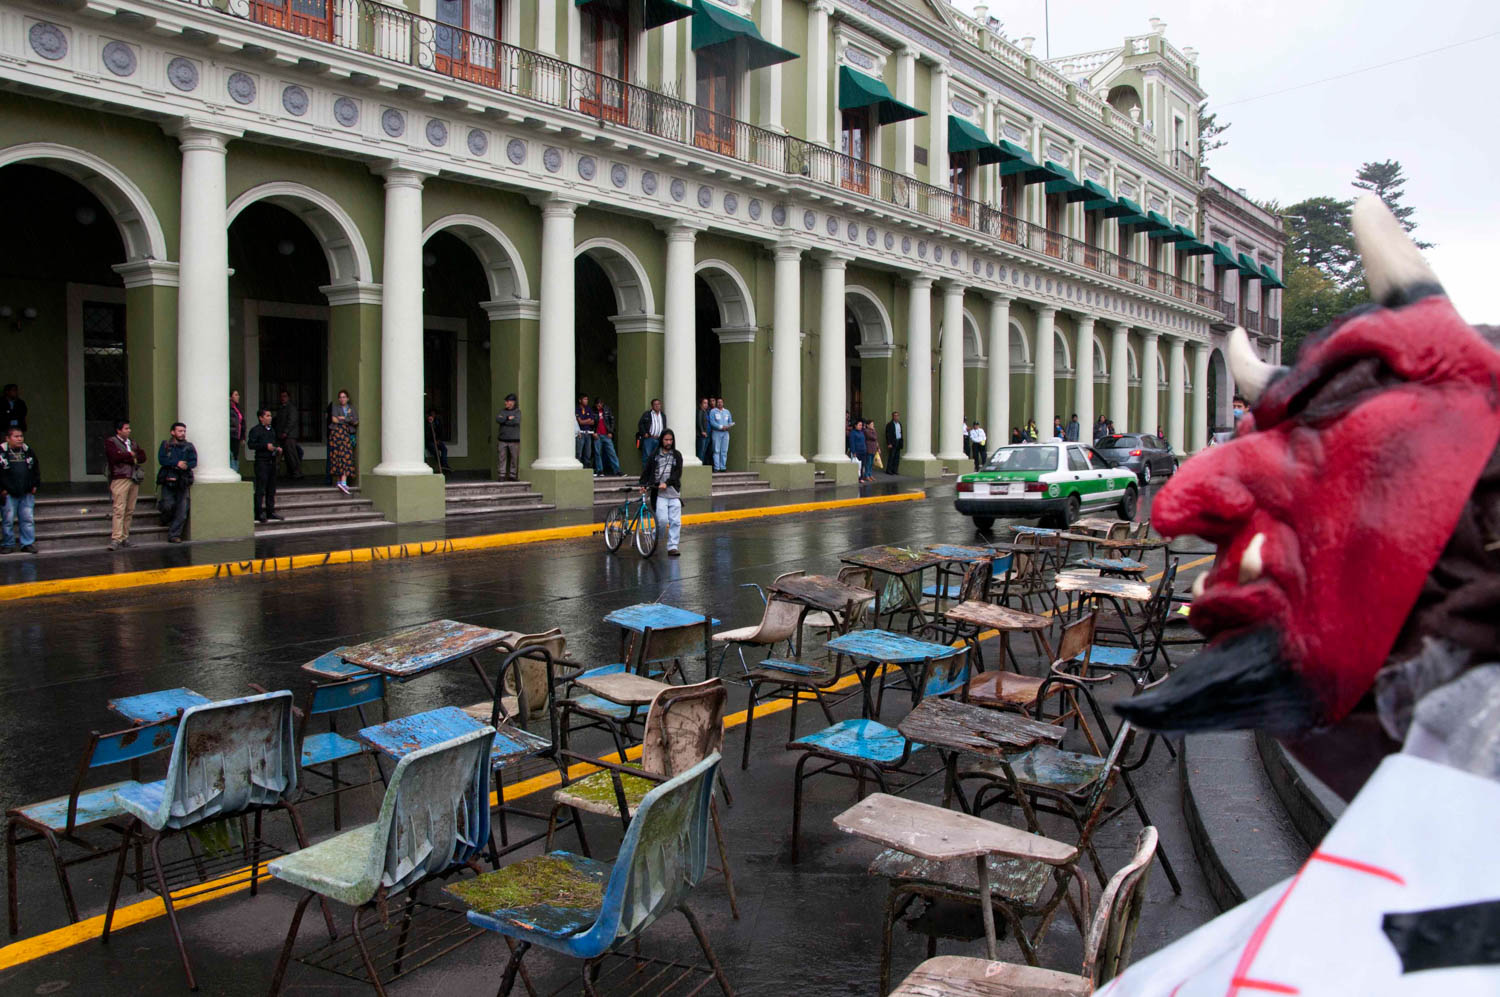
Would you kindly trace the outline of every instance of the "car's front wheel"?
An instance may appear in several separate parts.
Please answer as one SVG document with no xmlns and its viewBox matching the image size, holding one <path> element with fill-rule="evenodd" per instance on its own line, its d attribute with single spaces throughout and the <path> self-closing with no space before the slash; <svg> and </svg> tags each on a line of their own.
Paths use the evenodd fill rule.
<svg viewBox="0 0 1500 997">
<path fill-rule="evenodd" d="M 1128 521 L 1133 520 L 1137 510 L 1139 499 L 1139 491 L 1133 483 L 1127 486 L 1118 507 L 1118 511 L 1120 518 Z"/>
</svg>

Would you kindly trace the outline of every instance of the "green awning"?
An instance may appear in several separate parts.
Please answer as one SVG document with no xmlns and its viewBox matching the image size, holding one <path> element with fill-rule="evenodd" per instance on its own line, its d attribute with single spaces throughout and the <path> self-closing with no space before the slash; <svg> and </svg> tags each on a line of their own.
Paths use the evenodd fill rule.
<svg viewBox="0 0 1500 997">
<path fill-rule="evenodd" d="M 1004 157 L 1001 161 L 1000 174 L 1005 175 L 1019 174 L 1037 168 L 1037 163 L 1025 149 L 1005 139 L 1000 139 L 996 144 Z"/>
<path fill-rule="evenodd" d="M 1263 275 L 1255 262 L 1246 254 L 1240 253 L 1237 258 L 1236 265 L 1239 270 L 1247 276 L 1257 279 L 1263 279 Z"/>
<path fill-rule="evenodd" d="M 1191 240 L 1196 242 L 1196 234 L 1189 228 L 1182 225 L 1174 225 L 1174 230 L 1182 237 L 1178 241 L 1183 242 Z"/>
<path fill-rule="evenodd" d="M 1058 185 L 1061 188 L 1068 184 L 1079 190 L 1083 189 L 1071 172 L 1055 163 L 1049 160 L 1039 165 L 1033 165 L 1020 173 L 1023 184 L 1046 183 L 1050 192 L 1052 184 L 1061 181 Z M 1051 192 L 1061 193 L 1066 191 L 1060 190 Z"/>
<path fill-rule="evenodd" d="M 1155 211 L 1147 211 L 1147 223 L 1143 227 L 1147 232 L 1149 237 L 1153 239 L 1173 241 L 1177 238 L 1177 234 L 1171 222 L 1163 215 Z"/>
<path fill-rule="evenodd" d="M 798 58 L 796 53 L 771 43 L 762 37 L 753 21 L 732 13 L 713 3 L 707 3 L 702 0 L 694 0 L 691 46 L 695 50 L 728 44 L 739 44 L 744 52 L 744 65 L 748 71 Z"/>
<path fill-rule="evenodd" d="M 1124 213 L 1117 215 L 1119 226 L 1124 227 L 1145 226 L 1150 225 L 1145 209 L 1128 197 L 1122 196 L 1116 199 L 1120 207 L 1124 209 Z"/>
<path fill-rule="evenodd" d="M 1265 281 L 1267 287 L 1274 289 L 1284 289 L 1285 285 L 1280 279 L 1276 272 L 1267 264 L 1261 264 L 1259 267 Z"/>
<path fill-rule="evenodd" d="M 671 0 L 643 0 L 642 26 L 643 30 L 649 30 L 691 15 L 694 9 L 689 5 Z M 575 6 L 582 7 L 592 4 L 617 4 L 621 0 L 574 0 Z"/>
<path fill-rule="evenodd" d="M 1093 199 L 1095 195 L 1082 184 L 1070 170 L 1052 161 L 1048 161 L 1043 165 L 1052 172 L 1057 179 L 1048 181 L 1044 189 L 1047 194 L 1062 194 L 1066 203 Z"/>
<path fill-rule="evenodd" d="M 976 162 L 981 165 L 1003 162 L 1015 158 L 1001 146 L 990 140 L 979 127 L 960 117 L 950 114 L 948 121 L 948 148 L 950 153 L 972 151 L 976 153 Z"/>
<path fill-rule="evenodd" d="M 1178 250 L 1189 256 L 1206 255 L 1215 253 L 1215 248 L 1193 238 L 1192 240 L 1186 240 L 1179 244 Z"/>
<path fill-rule="evenodd" d="M 1085 179 L 1083 185 L 1092 197 L 1084 202 L 1084 211 L 1092 213 L 1100 213 L 1107 218 L 1117 218 L 1130 213 L 1108 190 L 1101 185 L 1091 180 Z"/>
<path fill-rule="evenodd" d="M 839 72 L 839 109 L 871 108 L 878 123 L 884 125 L 924 115 L 926 112 L 897 101 L 883 82 L 877 78 L 856 71 L 846 66 L 841 66 Z"/>
<path fill-rule="evenodd" d="M 1212 245 L 1215 258 L 1212 264 L 1217 268 L 1230 268 L 1239 269 L 1233 252 L 1227 245 L 1221 242 L 1215 241 Z"/>
</svg>

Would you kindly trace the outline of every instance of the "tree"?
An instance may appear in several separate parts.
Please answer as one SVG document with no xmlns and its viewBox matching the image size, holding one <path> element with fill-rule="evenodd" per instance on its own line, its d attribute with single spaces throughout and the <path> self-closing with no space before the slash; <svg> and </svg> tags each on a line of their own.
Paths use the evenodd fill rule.
<svg viewBox="0 0 1500 997">
<path fill-rule="evenodd" d="M 1322 196 L 1305 199 L 1282 210 L 1287 232 L 1286 269 L 1290 272 L 1295 265 L 1313 268 L 1341 289 L 1357 285 L 1363 276 L 1353 241 L 1350 217 L 1351 201 Z"/>
<path fill-rule="evenodd" d="M 1217 119 L 1217 112 L 1208 112 L 1206 99 L 1198 107 L 1198 125 L 1197 164 L 1200 175 L 1206 167 L 1207 153 L 1227 144 L 1227 139 L 1217 137 L 1229 129 L 1232 123 L 1220 124 Z"/>
<path fill-rule="evenodd" d="M 1286 286 L 1282 299 L 1282 354 L 1284 363 L 1294 363 L 1301 343 L 1310 335 L 1325 327 L 1334 319 L 1367 300 L 1368 296 L 1362 283 L 1343 288 L 1316 267 L 1304 265 L 1287 266 L 1283 279 Z"/>
<path fill-rule="evenodd" d="M 1401 164 L 1396 159 L 1377 162 L 1364 162 L 1351 184 L 1356 188 L 1376 194 L 1386 205 L 1408 233 L 1415 229 L 1416 224 L 1411 217 L 1414 213 L 1414 207 L 1400 203 L 1405 194 L 1403 188 L 1406 181 Z M 1414 240 L 1419 249 L 1432 248 L 1432 243 Z"/>
</svg>

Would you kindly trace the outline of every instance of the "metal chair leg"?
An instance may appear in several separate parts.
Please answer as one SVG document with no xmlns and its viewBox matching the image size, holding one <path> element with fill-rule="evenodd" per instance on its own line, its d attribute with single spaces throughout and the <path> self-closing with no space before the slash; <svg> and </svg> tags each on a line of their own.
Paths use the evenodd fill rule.
<svg viewBox="0 0 1500 997">
<path fill-rule="evenodd" d="M 740 918 L 731 870 L 726 849 L 716 801 L 711 800 L 710 816 L 721 861 L 721 868 L 725 881 L 732 916 L 736 921 Z"/>
<path fill-rule="evenodd" d="M 293 804 L 289 801 L 284 801 L 279 805 L 287 811 L 299 848 L 308 848 L 308 840 L 298 812 Z M 326 898 L 319 895 L 319 901 L 329 935 L 330 941 L 335 940 L 339 937 L 331 909 Z"/>
<path fill-rule="evenodd" d="M 8 931 L 12 937 L 18 935 L 19 931 L 17 852 L 17 844 L 18 824 L 14 820 L 7 822 L 6 839 L 7 896 Z"/>
<path fill-rule="evenodd" d="M 504 971 L 498 992 L 496 997 L 508 997 L 512 990 L 524 956 L 531 947 L 531 943 L 524 940 L 514 944 L 507 936 L 507 944 L 511 946 L 511 955 Z M 528 991 L 530 986 L 528 981 Z"/>
<path fill-rule="evenodd" d="M 684 904 L 678 908 L 685 917 L 708 961 L 715 977 L 725 997 L 734 997 L 734 991 L 727 978 L 715 954 L 707 937 L 699 923 L 688 907 Z"/>
<path fill-rule="evenodd" d="M 375 991 L 379 997 L 387 997 L 385 989 L 379 979 L 378 974 L 368 951 L 359 923 L 360 909 L 355 909 L 352 921 L 353 935 L 365 970 Z"/>
<path fill-rule="evenodd" d="M 137 832 L 139 821 L 133 817 L 126 828 L 112 884 L 101 934 L 101 942 L 108 943 L 114 913 L 117 905 L 119 890 L 123 876 L 131 839 Z"/>
<path fill-rule="evenodd" d="M 153 866 L 172 935 L 177 947 L 190 990 L 197 991 L 197 987 L 190 961 L 181 932 L 170 890 L 166 881 L 160 854 L 162 835 L 156 834 L 151 840 L 150 853 Z"/>
<path fill-rule="evenodd" d="M 286 970 L 287 970 L 303 916 L 308 904 L 316 894 L 311 891 L 307 891 L 294 910 L 294 914 L 275 969 L 268 997 L 277 997 L 281 991 Z"/>
<path fill-rule="evenodd" d="M 791 845 L 791 855 L 792 863 L 796 864 L 799 858 L 799 846 L 804 774 L 805 765 L 812 757 L 811 753 L 804 752 L 796 764 L 794 772 L 794 791 Z"/>
</svg>

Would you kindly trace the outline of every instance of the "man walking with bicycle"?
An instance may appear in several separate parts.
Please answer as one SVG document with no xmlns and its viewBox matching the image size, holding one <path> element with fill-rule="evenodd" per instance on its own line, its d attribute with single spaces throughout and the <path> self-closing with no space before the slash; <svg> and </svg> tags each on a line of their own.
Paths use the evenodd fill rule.
<svg viewBox="0 0 1500 997">
<path fill-rule="evenodd" d="M 667 529 L 668 557 L 681 556 L 678 548 L 681 525 L 681 501 L 680 494 L 683 459 L 675 444 L 675 435 L 670 428 L 661 431 L 659 446 L 645 463 L 639 482 L 643 494 L 648 494 L 655 513 L 658 533 L 665 524 Z"/>
</svg>

